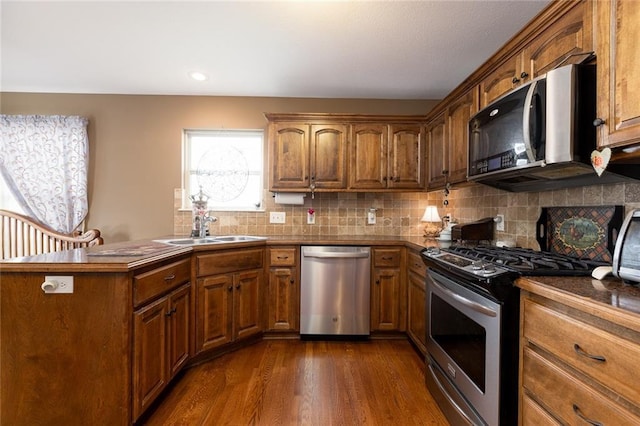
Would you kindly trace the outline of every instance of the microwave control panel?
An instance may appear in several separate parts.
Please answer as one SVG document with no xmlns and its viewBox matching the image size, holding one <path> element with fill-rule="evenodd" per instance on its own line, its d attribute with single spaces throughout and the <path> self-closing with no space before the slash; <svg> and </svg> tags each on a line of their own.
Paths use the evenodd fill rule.
<svg viewBox="0 0 640 426">
<path fill-rule="evenodd" d="M 475 161 L 475 164 L 471 165 L 470 176 L 511 168 L 521 164 L 515 151 L 516 150 L 510 150 L 485 159 Z"/>
</svg>

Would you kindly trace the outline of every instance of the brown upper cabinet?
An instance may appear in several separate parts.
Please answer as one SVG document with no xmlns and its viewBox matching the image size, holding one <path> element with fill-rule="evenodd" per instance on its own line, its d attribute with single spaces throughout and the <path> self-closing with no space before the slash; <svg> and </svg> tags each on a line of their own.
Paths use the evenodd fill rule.
<svg viewBox="0 0 640 426">
<path fill-rule="evenodd" d="M 388 189 L 419 189 L 424 188 L 424 156 L 425 150 L 423 128 L 420 124 L 408 125 L 368 123 L 352 124 L 352 131 L 350 155 L 351 167 L 350 171 L 349 188 L 357 190 Z"/>
<path fill-rule="evenodd" d="M 301 191 L 305 192 L 322 191 L 418 190 L 425 187 L 425 143 L 421 117 L 409 117 L 321 114 L 266 114 L 269 121 L 269 149 L 270 191 Z"/>
<path fill-rule="evenodd" d="M 600 0 L 595 3 L 597 22 L 597 41 L 598 121 L 600 129 L 597 133 L 599 146 L 618 147 L 640 143 L 640 68 L 638 52 L 638 44 L 640 40 L 640 2 L 632 0 Z"/>
<path fill-rule="evenodd" d="M 468 124 L 470 117 L 478 111 L 478 90 L 474 87 L 466 93 L 449 103 L 444 113 L 431 121 L 427 127 L 428 142 L 429 176 L 427 185 L 429 189 L 443 188 L 446 183 L 456 184 L 466 182 L 468 146 Z"/>
<path fill-rule="evenodd" d="M 516 51 L 484 78 L 480 81 L 480 105 L 482 109 L 493 101 L 521 84 L 541 75 L 558 66 L 581 62 L 588 58 L 593 52 L 592 9 L 592 3 L 588 1 L 575 2 L 567 12 L 559 11 L 554 17 L 555 21 L 540 22 L 538 26 L 542 29 L 521 49 Z"/>
</svg>

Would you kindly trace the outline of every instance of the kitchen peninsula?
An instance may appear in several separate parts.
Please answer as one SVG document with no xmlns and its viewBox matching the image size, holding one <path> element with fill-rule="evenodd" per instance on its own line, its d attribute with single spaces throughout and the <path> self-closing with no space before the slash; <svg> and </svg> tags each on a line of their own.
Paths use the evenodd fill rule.
<svg viewBox="0 0 640 426">
<path fill-rule="evenodd" d="M 281 327 L 269 327 L 267 316 L 282 319 L 283 312 L 273 312 L 282 306 L 282 296 L 296 313 L 299 280 L 296 271 L 292 273 L 296 289 L 272 295 L 278 277 L 268 278 L 271 264 L 267 253 L 293 247 L 298 252 L 300 244 L 351 244 L 393 248 L 403 253 L 407 247 L 415 252 L 425 246 L 423 238 L 363 237 L 351 236 L 299 238 L 291 236 L 258 241 L 183 247 L 146 240 L 65 251 L 3 261 L 0 287 L 2 387 L 0 421 L 4 424 L 39 424 L 48 423 L 85 424 L 130 424 L 140 417 L 182 368 L 190 362 L 199 362 L 250 343 L 268 332 L 282 333 Z M 406 328 L 406 293 L 402 293 L 405 274 L 398 267 L 398 276 L 389 282 L 392 287 L 376 294 L 392 299 L 378 302 L 380 322 L 387 324 L 399 321 L 396 335 L 404 335 Z M 59 276 L 73 277 L 72 294 L 47 294 L 42 286 L 45 281 L 54 281 Z M 290 318 L 291 333 L 296 333 L 299 319 Z"/>
</svg>

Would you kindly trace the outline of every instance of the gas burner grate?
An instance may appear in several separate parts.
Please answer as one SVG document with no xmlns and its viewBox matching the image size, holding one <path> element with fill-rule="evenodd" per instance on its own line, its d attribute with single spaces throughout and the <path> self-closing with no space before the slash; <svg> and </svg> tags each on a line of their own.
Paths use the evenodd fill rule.
<svg viewBox="0 0 640 426">
<path fill-rule="evenodd" d="M 560 254 L 525 248 L 515 248 L 484 246 L 469 247 L 465 246 L 451 246 L 447 251 L 477 259 L 492 262 L 519 272 L 524 275 L 590 275 L 592 270 L 597 266 L 608 265 L 607 263 L 575 258 Z"/>
</svg>

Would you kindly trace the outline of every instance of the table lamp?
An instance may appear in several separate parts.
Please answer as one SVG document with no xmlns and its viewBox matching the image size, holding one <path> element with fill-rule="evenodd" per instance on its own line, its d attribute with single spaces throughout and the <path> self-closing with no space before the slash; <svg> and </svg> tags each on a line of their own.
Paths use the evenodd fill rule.
<svg viewBox="0 0 640 426">
<path fill-rule="evenodd" d="M 423 215 L 420 221 L 426 223 L 424 231 L 424 236 L 430 238 L 434 238 L 438 237 L 440 231 L 440 227 L 435 224 L 441 223 L 441 219 L 435 206 L 427 206 Z"/>
</svg>

